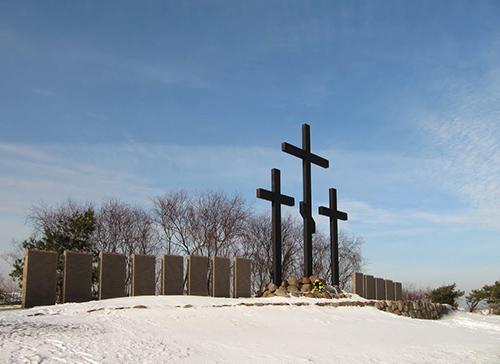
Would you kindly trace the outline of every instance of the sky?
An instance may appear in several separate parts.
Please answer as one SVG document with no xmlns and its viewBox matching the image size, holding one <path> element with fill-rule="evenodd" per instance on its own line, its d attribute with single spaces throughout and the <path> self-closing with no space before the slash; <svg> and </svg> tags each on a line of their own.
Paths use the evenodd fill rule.
<svg viewBox="0 0 500 364">
<path fill-rule="evenodd" d="M 255 198 L 256 188 L 270 188 L 270 169 L 281 169 L 282 192 L 302 201 L 301 160 L 280 151 L 282 141 L 301 147 L 301 124 L 310 124 L 312 152 L 331 161 L 328 169 L 312 166 L 313 210 L 328 203 L 328 188 L 338 189 L 338 208 L 348 213 L 349 221 L 339 223 L 342 230 L 364 238 L 363 255 L 370 261 L 364 272 L 380 277 L 432 287 L 454 283 L 464 291 L 500 280 L 500 22 L 500 4 L 495 1 L 429 1 L 411 2 L 389 1 L 209 1 L 98 1 L 72 2 L 4 0 L 0 5 L 0 253 L 12 251 L 12 242 L 25 240 L 31 232 L 24 219 L 30 208 L 41 201 L 54 206 L 68 200 L 101 202 L 107 196 L 150 207 L 150 198 L 181 187 L 190 191 L 215 190 L 241 194 L 256 211 L 268 211 L 271 204 Z M 328 218 L 315 215 L 319 230 L 328 231 Z M 10 268 L 2 261 L 0 273 L 6 274 Z M 298 214 L 297 208 L 283 207 L 283 211 Z"/>
</svg>

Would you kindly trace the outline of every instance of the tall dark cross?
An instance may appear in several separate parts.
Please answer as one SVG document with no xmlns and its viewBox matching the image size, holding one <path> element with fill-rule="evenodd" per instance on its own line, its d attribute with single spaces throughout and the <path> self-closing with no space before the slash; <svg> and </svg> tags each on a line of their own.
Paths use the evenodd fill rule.
<svg viewBox="0 0 500 364">
<path fill-rule="evenodd" d="M 282 283 L 281 268 L 282 250 L 281 245 L 282 245 L 281 228 L 281 205 L 294 206 L 294 198 L 281 194 L 280 170 L 276 169 L 272 169 L 271 173 L 272 185 L 272 191 L 261 189 L 257 189 L 257 198 L 265 199 L 272 202 L 272 234 L 273 256 L 273 282 L 278 286 Z"/>
<path fill-rule="evenodd" d="M 348 215 L 344 212 L 337 210 L 337 193 L 336 189 L 332 188 L 329 191 L 329 208 L 321 206 L 319 208 L 319 214 L 330 217 L 330 231 L 331 253 L 331 261 L 332 283 L 334 285 L 339 285 L 339 266 L 338 243 L 338 220 L 348 221 Z"/>
<path fill-rule="evenodd" d="M 310 138 L 310 126 L 307 124 L 302 124 L 302 149 L 296 147 L 287 143 L 282 143 L 282 151 L 302 159 L 303 169 L 303 201 L 300 202 L 300 212 L 304 222 L 304 274 L 307 278 L 312 275 L 312 234 L 315 233 L 315 223 L 312 214 L 311 180 L 311 163 L 315 164 L 324 168 L 329 168 L 329 161 L 317 155 L 311 153 Z"/>
</svg>

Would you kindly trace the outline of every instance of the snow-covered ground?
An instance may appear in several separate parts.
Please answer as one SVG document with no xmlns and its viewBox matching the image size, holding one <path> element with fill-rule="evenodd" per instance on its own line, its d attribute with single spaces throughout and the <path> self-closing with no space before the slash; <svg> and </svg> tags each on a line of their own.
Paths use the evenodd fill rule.
<svg viewBox="0 0 500 364">
<path fill-rule="evenodd" d="M 24 310 L 0 310 L 0 362 L 6 363 L 262 363 L 500 363 L 500 317 L 485 316 L 460 312 L 453 313 L 438 321 L 418 320 L 389 314 L 370 307 L 320 307 L 313 304 L 319 300 L 309 299 L 222 299 L 188 296 L 147 296 L 40 307 Z M 309 306 L 242 306 L 242 302 L 250 303 L 309 302 Z M 148 308 L 133 308 L 141 305 Z"/>
</svg>

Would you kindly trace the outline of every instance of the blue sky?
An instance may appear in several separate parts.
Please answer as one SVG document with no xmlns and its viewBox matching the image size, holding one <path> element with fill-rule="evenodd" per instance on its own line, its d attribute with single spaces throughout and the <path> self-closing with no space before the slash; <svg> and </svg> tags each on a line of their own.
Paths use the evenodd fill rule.
<svg viewBox="0 0 500 364">
<path fill-rule="evenodd" d="M 500 279 L 500 22 L 499 2 L 301 1 L 183 1 L 108 1 L 104 2 L 8 1 L 0 3 L 0 251 L 10 251 L 12 240 L 23 240 L 30 232 L 23 219 L 32 204 L 42 200 L 55 205 L 70 197 L 79 201 L 100 201 L 107 195 L 147 206 L 151 197 L 182 186 L 190 191 L 212 189 L 241 193 L 257 210 L 267 210 L 269 203 L 255 199 L 255 188 L 270 188 L 270 168 L 282 169 L 282 192 L 302 200 L 300 161 L 281 152 L 281 142 L 301 145 L 301 124 L 311 124 L 312 151 L 330 160 L 330 169 L 313 167 L 313 204 L 327 205 L 329 187 L 338 188 L 339 208 L 349 213 L 349 221 L 340 223 L 343 230 L 364 237 L 369 273 L 394 280 L 432 286 L 456 282 L 460 289 L 478 288 Z M 328 219 L 316 216 L 317 225 L 326 230 Z"/>
</svg>

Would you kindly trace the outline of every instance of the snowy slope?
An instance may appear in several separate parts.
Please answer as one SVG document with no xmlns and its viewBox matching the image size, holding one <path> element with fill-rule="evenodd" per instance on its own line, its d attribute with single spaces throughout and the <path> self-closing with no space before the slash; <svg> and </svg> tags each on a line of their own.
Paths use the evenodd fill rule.
<svg viewBox="0 0 500 364">
<path fill-rule="evenodd" d="M 490 317 L 460 312 L 449 315 L 438 321 L 417 320 L 388 314 L 371 307 L 320 307 L 312 305 L 318 300 L 310 299 L 282 299 L 278 298 L 241 300 L 186 296 L 148 296 L 41 307 L 25 310 L 0 310 L 0 362 L 6 363 L 253 363 L 500 363 L 500 317 Z M 310 302 L 310 306 L 241 306 L 241 302 Z M 148 308 L 132 308 L 141 304 Z"/>
</svg>

